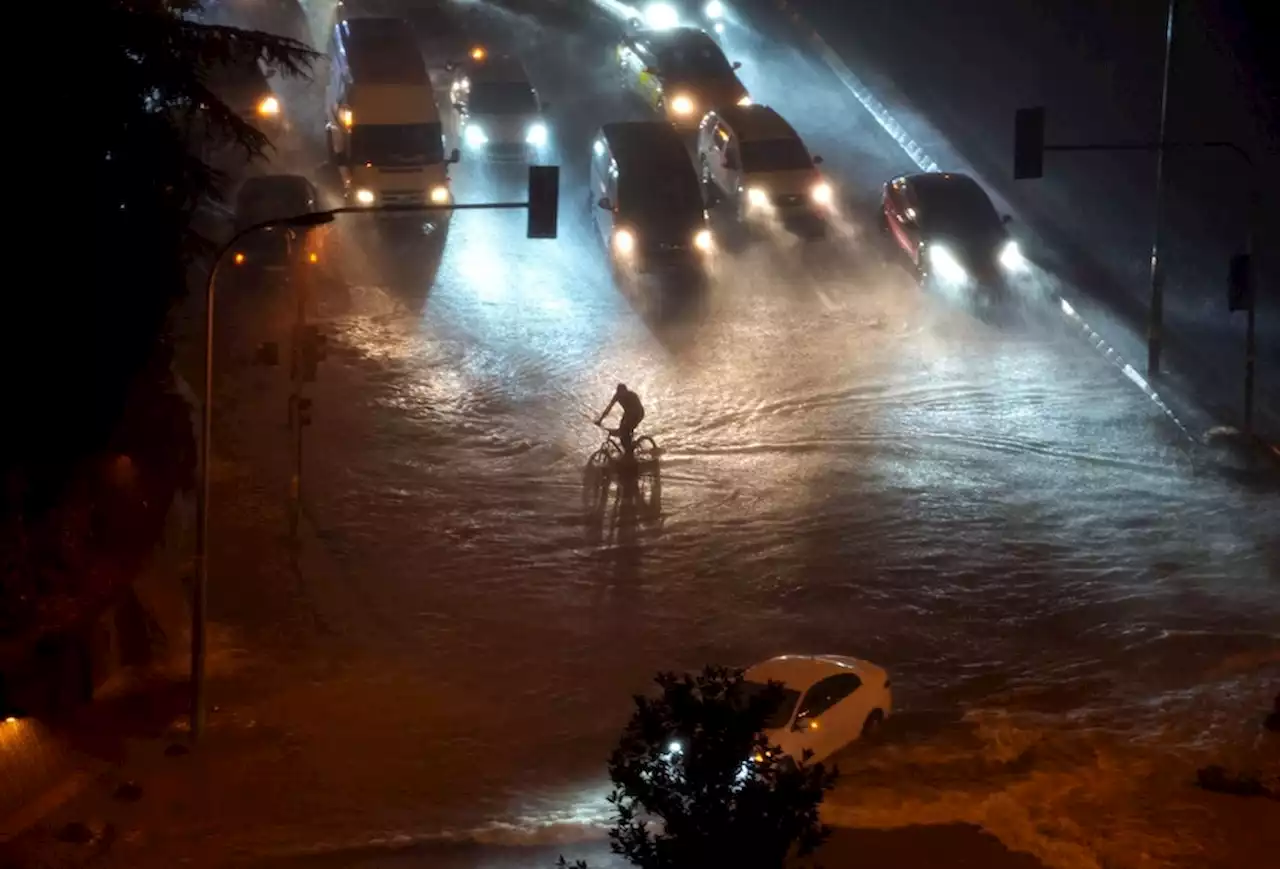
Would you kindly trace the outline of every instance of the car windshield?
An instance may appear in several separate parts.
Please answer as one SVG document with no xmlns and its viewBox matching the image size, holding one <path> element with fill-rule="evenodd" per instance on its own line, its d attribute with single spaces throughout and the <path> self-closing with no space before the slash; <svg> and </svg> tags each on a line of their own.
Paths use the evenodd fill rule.
<svg viewBox="0 0 1280 869">
<path fill-rule="evenodd" d="M 988 238 L 1002 232 L 1002 224 L 996 209 L 987 195 L 975 185 L 957 184 L 933 189 L 917 190 L 917 197 L 921 212 L 921 224 L 926 230 L 960 235 L 966 238 Z"/>
<path fill-rule="evenodd" d="M 350 160 L 355 163 L 370 163 L 381 166 L 402 166 L 440 163 L 444 161 L 442 128 L 439 123 L 417 124 L 383 124 L 357 125 L 352 129 L 350 137 Z"/>
<path fill-rule="evenodd" d="M 241 226 L 308 212 L 311 210 L 310 193 L 306 181 L 301 177 L 253 178 L 241 188 L 236 200 L 236 217 Z"/>
<path fill-rule="evenodd" d="M 663 73 L 676 79 L 714 79 L 731 77 L 733 73 L 732 68 L 722 52 L 708 37 L 707 39 L 684 40 L 656 46 L 655 53 Z"/>
<path fill-rule="evenodd" d="M 537 103 L 532 88 L 527 84 L 516 82 L 480 82 L 472 84 L 469 102 L 471 111 L 478 114 L 495 114 L 504 115 L 530 114 L 537 112 Z"/>
<path fill-rule="evenodd" d="M 784 138 L 741 142 L 741 155 L 743 170 L 747 172 L 765 172 L 810 169 L 813 161 L 803 143 L 797 138 Z"/>
<path fill-rule="evenodd" d="M 702 221 L 704 209 L 702 194 L 695 177 L 691 171 L 683 172 L 662 172 L 647 176 L 629 175 L 619 182 L 618 207 L 622 213 L 640 223 L 653 225 L 676 224 L 680 230 L 689 228 Z"/>
<path fill-rule="evenodd" d="M 796 707 L 801 698 L 800 692 L 785 687 L 780 689 L 780 698 L 777 704 L 768 712 L 763 727 L 770 730 L 783 728 L 789 724 L 791 720 Z M 753 698 L 758 697 L 770 690 L 770 686 L 759 682 L 746 681 L 742 684 L 746 694 L 740 701 L 744 707 Z"/>
</svg>

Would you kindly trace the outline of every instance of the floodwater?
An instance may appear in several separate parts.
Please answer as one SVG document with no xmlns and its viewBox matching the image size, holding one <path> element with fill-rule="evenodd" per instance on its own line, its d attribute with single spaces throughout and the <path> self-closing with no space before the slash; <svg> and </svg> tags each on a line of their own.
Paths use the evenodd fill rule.
<svg viewBox="0 0 1280 869">
<path fill-rule="evenodd" d="M 1258 721 L 1280 681 L 1280 503 L 1274 487 L 1222 474 L 1182 428 L 1081 337 L 1043 292 L 1012 319 L 979 317 L 963 300 L 919 291 L 868 226 L 878 181 L 902 169 L 901 152 L 856 114 L 852 99 L 788 49 L 753 55 L 742 75 L 759 101 L 787 105 L 779 80 L 806 96 L 791 117 L 840 187 L 846 215 L 827 241 L 804 245 L 773 235 L 742 251 L 726 244 L 705 290 L 619 287 L 590 224 L 582 173 L 592 125 L 637 111 L 606 85 L 560 91 L 577 74 L 569 59 L 601 53 L 593 38 L 532 30 L 514 21 L 520 41 L 559 39 L 525 55 L 537 85 L 554 104 L 562 178 L 561 237 L 553 242 L 523 239 L 523 213 L 474 212 L 453 218 L 438 271 L 419 252 L 432 243 L 344 227 L 343 282 L 319 291 L 315 311 L 331 339 L 305 444 L 304 502 L 317 544 L 334 567 L 301 583 L 288 622 L 252 618 L 253 604 L 214 599 L 214 614 L 252 663 L 255 720 L 289 733 L 288 759 L 257 758 L 249 783 L 289 792 L 294 814 L 271 829 L 238 831 L 248 847 L 265 851 L 335 847 L 388 835 L 567 841 L 600 835 L 607 755 L 637 693 L 657 670 L 749 663 L 785 651 L 866 656 L 892 673 L 897 714 L 883 742 L 836 756 L 846 778 L 827 801 L 833 821 L 878 827 L 966 819 L 1059 867 L 1206 864 L 1214 829 L 1185 792 L 1195 765 L 1215 760 L 1280 763 L 1254 745 Z M 603 435 L 592 423 L 620 380 L 641 394 L 661 456 L 633 489 L 584 485 L 584 467 Z M 225 437 L 269 479 L 281 472 L 275 372 L 230 377 L 223 388 L 240 396 Z M 522 178 L 465 157 L 454 178 L 458 200 L 509 197 Z"/>
</svg>

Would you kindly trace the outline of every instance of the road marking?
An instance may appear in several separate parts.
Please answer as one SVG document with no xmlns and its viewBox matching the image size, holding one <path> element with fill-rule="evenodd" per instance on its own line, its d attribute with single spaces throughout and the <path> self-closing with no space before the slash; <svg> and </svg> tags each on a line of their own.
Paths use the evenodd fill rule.
<svg viewBox="0 0 1280 869">
<path fill-rule="evenodd" d="M 828 311 L 833 312 L 838 310 L 838 308 L 826 293 L 819 287 L 815 287 L 815 293 Z"/>
</svg>

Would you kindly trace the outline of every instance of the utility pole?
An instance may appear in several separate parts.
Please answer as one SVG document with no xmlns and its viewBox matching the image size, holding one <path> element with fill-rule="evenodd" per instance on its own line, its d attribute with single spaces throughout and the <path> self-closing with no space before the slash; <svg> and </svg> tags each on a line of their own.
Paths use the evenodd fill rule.
<svg viewBox="0 0 1280 869">
<path fill-rule="evenodd" d="M 1159 128 L 1156 156 L 1155 222 L 1150 261 L 1150 297 L 1147 334 L 1148 342 L 1147 374 L 1149 379 L 1159 376 L 1161 365 L 1164 293 L 1164 266 L 1161 256 L 1161 247 L 1164 218 L 1164 165 L 1167 137 L 1167 121 L 1176 0 L 1169 0 L 1167 14 Z"/>
</svg>

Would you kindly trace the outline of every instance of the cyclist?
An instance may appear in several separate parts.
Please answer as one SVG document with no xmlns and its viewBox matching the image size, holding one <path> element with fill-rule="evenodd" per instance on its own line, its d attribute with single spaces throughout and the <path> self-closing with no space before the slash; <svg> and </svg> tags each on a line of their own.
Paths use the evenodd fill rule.
<svg viewBox="0 0 1280 869">
<path fill-rule="evenodd" d="M 622 408 L 623 414 L 616 432 L 627 458 L 633 458 L 634 442 L 634 432 L 645 416 L 644 407 L 637 393 L 628 389 L 625 384 L 619 383 L 613 396 L 605 409 L 596 420 L 596 424 L 600 426 L 616 404 Z"/>
</svg>

